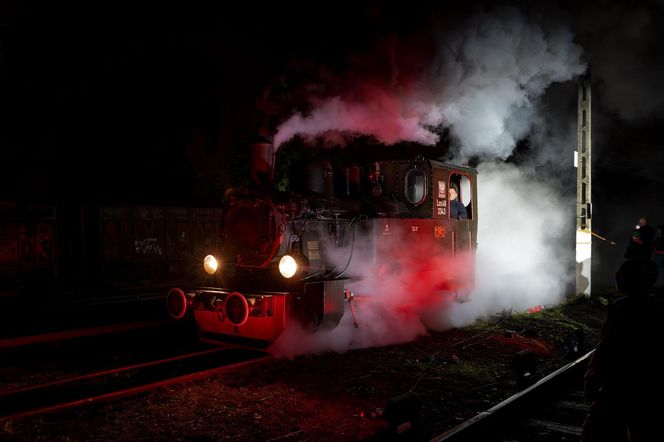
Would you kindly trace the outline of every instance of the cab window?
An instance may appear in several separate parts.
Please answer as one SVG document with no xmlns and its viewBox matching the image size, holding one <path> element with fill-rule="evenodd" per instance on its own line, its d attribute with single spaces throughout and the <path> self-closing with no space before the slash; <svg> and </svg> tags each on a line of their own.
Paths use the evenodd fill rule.
<svg viewBox="0 0 664 442">
<path fill-rule="evenodd" d="M 423 203 L 427 196 L 427 183 L 425 171 L 420 168 L 412 168 L 405 174 L 404 191 L 405 197 L 408 202 L 414 205 L 419 205 Z"/>
<path fill-rule="evenodd" d="M 472 200 L 473 192 L 471 180 L 467 175 L 459 173 L 454 173 L 450 175 L 448 194 L 448 198 L 450 206 L 448 213 L 450 218 L 473 219 L 473 204 Z M 454 203 L 452 199 L 452 194 L 455 194 L 458 203 Z"/>
</svg>

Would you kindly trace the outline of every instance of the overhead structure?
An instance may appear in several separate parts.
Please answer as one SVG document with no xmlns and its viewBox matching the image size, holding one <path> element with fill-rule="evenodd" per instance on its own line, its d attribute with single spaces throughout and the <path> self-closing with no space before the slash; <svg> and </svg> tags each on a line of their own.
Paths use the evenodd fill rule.
<svg viewBox="0 0 664 442">
<path fill-rule="evenodd" d="M 591 222 L 592 218 L 591 183 L 591 145 L 592 118 L 591 113 L 591 75 L 587 73 L 580 77 L 578 89 L 578 119 L 577 150 L 575 154 L 575 165 L 577 169 L 577 194 L 576 217 L 576 293 L 590 296 L 591 290 L 592 244 Z"/>
</svg>

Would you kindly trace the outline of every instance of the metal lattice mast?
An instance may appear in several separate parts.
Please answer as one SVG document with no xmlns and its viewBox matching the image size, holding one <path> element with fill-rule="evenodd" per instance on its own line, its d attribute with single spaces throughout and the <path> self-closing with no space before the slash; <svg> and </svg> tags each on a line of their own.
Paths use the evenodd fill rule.
<svg viewBox="0 0 664 442">
<path fill-rule="evenodd" d="M 575 165 L 577 169 L 577 196 L 576 219 L 576 292 L 589 296 L 591 292 L 592 235 L 591 224 L 592 213 L 591 208 L 591 145 L 591 132 L 592 128 L 591 109 L 591 79 L 588 73 L 580 78 L 578 92 L 578 118 L 577 151 L 575 155 Z"/>
</svg>

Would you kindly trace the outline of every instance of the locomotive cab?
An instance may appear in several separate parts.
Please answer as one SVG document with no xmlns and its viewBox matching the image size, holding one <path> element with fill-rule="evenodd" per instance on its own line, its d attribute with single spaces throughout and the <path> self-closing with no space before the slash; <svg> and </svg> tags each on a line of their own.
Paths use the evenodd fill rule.
<svg viewBox="0 0 664 442">
<path fill-rule="evenodd" d="M 457 299 L 465 299 L 472 289 L 474 282 L 474 264 L 477 241 L 477 192 L 476 183 L 477 171 L 471 168 L 447 164 L 422 158 L 410 160 L 386 161 L 373 164 L 369 176 L 370 193 L 377 208 L 374 220 L 376 233 L 374 237 L 378 259 L 390 259 L 390 268 L 413 269 L 423 269 L 417 278 L 435 282 L 441 291 L 454 294 Z M 466 216 L 453 216 L 449 188 L 455 188 L 459 202 L 465 210 Z"/>
</svg>

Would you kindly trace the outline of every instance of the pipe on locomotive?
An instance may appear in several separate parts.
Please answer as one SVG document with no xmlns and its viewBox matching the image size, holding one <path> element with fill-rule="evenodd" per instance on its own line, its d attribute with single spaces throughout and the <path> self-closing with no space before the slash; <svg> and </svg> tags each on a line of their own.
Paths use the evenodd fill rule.
<svg viewBox="0 0 664 442">
<path fill-rule="evenodd" d="M 250 177 L 257 185 L 266 187 L 272 183 L 274 177 L 275 155 L 274 145 L 269 139 L 261 137 L 249 145 L 251 162 L 250 167 Z"/>
</svg>

